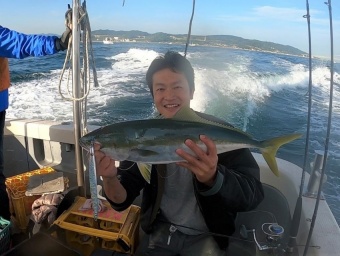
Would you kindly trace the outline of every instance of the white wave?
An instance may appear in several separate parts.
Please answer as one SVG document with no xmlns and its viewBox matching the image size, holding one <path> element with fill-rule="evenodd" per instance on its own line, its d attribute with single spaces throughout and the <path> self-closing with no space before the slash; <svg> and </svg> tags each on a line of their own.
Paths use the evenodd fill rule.
<svg viewBox="0 0 340 256">
<path fill-rule="evenodd" d="M 50 76 L 46 76 L 26 82 L 12 84 L 9 90 L 10 95 L 9 99 L 10 103 L 7 113 L 7 118 L 33 118 L 31 119 L 39 118 L 53 120 L 60 120 L 60 116 L 64 120 L 71 120 L 72 106 L 71 102 L 66 102 L 56 95 L 58 95 L 58 84 L 59 78 L 56 72 L 52 72 Z"/>
<path fill-rule="evenodd" d="M 153 60 L 159 55 L 156 51 L 151 50 L 147 50 L 135 48 L 131 48 L 125 53 L 121 53 L 111 57 L 111 59 L 115 60 L 116 61 L 112 66 L 113 70 L 117 72 L 119 74 L 145 74 L 148 68 L 152 61 Z"/>
<path fill-rule="evenodd" d="M 94 113 L 103 111 L 108 104 L 116 99 L 124 97 L 134 97 L 136 94 L 135 90 L 139 90 L 144 88 L 144 93 L 148 93 L 147 85 L 144 84 L 146 71 L 151 62 L 159 54 L 151 50 L 145 50 L 133 48 L 124 53 L 120 53 L 108 58 L 112 60 L 113 64 L 111 69 L 97 69 L 98 81 L 100 86 L 96 88 L 91 88 L 88 98 L 88 107 L 89 111 Z M 64 100 L 59 94 L 58 89 L 59 78 L 61 70 L 53 70 L 46 76 L 26 82 L 14 83 L 10 89 L 10 105 L 7 114 L 7 118 L 39 118 L 43 119 L 68 121 L 72 120 L 72 102 Z M 61 89 L 63 95 L 67 98 L 73 98 L 68 92 L 72 92 L 72 82 L 67 86 L 67 74 L 65 74 Z"/>
<path fill-rule="evenodd" d="M 273 56 L 272 65 L 286 67 L 287 73 L 281 73 L 252 71 L 252 66 L 255 58 L 243 54 L 226 55 L 225 59 L 221 58 L 222 62 L 217 63 L 218 52 L 201 52 L 189 52 L 187 56 L 195 70 L 195 78 L 196 88 L 192 106 L 196 110 L 204 112 L 209 104 L 213 103 L 218 99 L 224 96 L 223 109 L 233 109 L 233 103 L 240 105 L 245 105 L 245 120 L 253 114 L 255 109 L 268 97 L 274 92 L 279 92 L 286 89 L 305 88 L 307 93 L 309 71 L 307 67 L 302 64 L 293 64 L 287 60 L 275 58 Z M 98 78 L 100 87 L 92 89 L 88 98 L 89 110 L 94 111 L 102 110 L 115 99 L 136 96 L 136 94 L 149 94 L 145 81 L 145 74 L 152 60 L 160 54 L 154 50 L 131 48 L 125 51 L 105 58 L 112 61 L 111 68 L 98 68 Z M 60 70 L 52 70 L 49 76 L 36 79 L 26 82 L 16 84 L 10 89 L 11 97 L 10 107 L 8 111 L 8 117 L 15 118 L 23 118 L 66 119 L 71 119 L 71 116 L 64 114 L 72 112 L 72 103 L 63 101 L 58 94 L 57 86 L 59 80 Z M 325 109 L 328 105 L 329 83 L 329 69 L 325 67 L 315 67 L 313 71 L 313 85 L 322 95 L 320 99 Z M 335 93 L 334 111 L 339 113 L 340 109 L 339 102 L 339 89 L 337 86 Z M 339 73 L 334 73 L 335 83 L 340 83 Z M 65 94 L 67 89 L 64 81 L 62 89 Z"/>
</svg>

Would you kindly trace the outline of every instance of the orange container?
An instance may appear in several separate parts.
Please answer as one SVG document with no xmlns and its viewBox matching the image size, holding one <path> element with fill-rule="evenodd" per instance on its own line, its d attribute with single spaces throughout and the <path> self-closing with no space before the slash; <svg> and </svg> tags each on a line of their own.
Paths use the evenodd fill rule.
<svg viewBox="0 0 340 256">
<path fill-rule="evenodd" d="M 21 231 L 25 231 L 27 227 L 32 210 L 32 205 L 34 201 L 40 197 L 40 195 L 32 196 L 26 196 L 25 194 L 27 187 L 28 182 L 30 177 L 34 175 L 50 173 L 56 171 L 50 167 L 46 167 L 41 169 L 31 171 L 11 177 L 6 179 L 6 183 L 7 191 L 9 196 L 10 202 L 11 213 L 15 220 L 18 227 Z"/>
<path fill-rule="evenodd" d="M 122 212 L 118 212 L 112 209 L 109 203 L 106 201 L 102 202 L 107 208 L 106 212 L 99 213 L 97 222 L 93 218 L 93 209 L 81 210 L 81 206 L 85 203 L 86 198 L 82 197 L 78 197 L 73 205 L 58 218 L 54 223 L 60 227 L 65 233 L 67 244 L 72 248 L 79 251 L 86 256 L 89 256 L 95 249 L 100 248 L 107 249 L 113 251 L 133 254 L 136 248 L 138 242 L 140 211 L 140 207 L 132 205 L 129 208 Z"/>
</svg>

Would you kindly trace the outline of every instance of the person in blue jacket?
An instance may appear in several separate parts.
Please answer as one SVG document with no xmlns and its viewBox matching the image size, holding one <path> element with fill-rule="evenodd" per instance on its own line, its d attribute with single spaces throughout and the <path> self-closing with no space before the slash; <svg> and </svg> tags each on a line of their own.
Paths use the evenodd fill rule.
<svg viewBox="0 0 340 256">
<path fill-rule="evenodd" d="M 4 134 L 5 116 L 9 103 L 9 96 L 8 89 L 10 85 L 10 78 L 8 58 L 22 59 L 31 56 L 37 57 L 40 56 L 51 55 L 63 50 L 67 49 L 71 31 L 68 24 L 65 31 L 60 38 L 56 36 L 36 35 L 30 35 L 17 32 L 4 27 L 0 26 L 0 206 L 0 216 L 6 219 L 10 219 L 9 202 L 8 196 L 6 190 L 4 170 L 3 138 Z"/>
</svg>

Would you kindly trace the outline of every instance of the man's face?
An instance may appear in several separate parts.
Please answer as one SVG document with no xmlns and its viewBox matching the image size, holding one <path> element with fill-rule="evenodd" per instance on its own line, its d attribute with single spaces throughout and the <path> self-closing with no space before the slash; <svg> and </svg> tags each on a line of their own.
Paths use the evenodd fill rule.
<svg viewBox="0 0 340 256">
<path fill-rule="evenodd" d="M 181 73 L 177 73 L 167 68 L 154 73 L 153 78 L 153 87 L 154 103 L 156 107 L 160 114 L 166 118 L 170 118 L 174 116 L 179 109 L 183 106 L 190 106 L 190 101 L 193 97 L 193 92 L 191 92 L 188 82 L 185 76 Z"/>
</svg>

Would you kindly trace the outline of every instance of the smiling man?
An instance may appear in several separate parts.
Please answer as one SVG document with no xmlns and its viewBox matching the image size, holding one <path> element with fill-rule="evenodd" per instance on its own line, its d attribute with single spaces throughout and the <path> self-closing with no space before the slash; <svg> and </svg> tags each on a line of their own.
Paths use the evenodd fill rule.
<svg viewBox="0 0 340 256">
<path fill-rule="evenodd" d="M 218 154 L 215 143 L 202 133 L 200 140 L 206 145 L 206 152 L 191 140 L 187 139 L 185 143 L 195 154 L 190 154 L 178 148 L 175 152 L 186 161 L 182 162 L 152 166 L 150 183 L 144 179 L 136 164 L 126 161 L 122 161 L 119 168 L 115 168 L 115 160 L 107 156 L 100 150 L 100 146 L 96 145 L 95 152 L 97 168 L 97 174 L 103 177 L 103 184 L 106 197 L 114 209 L 121 211 L 129 207 L 143 189 L 143 196 L 141 210 L 141 227 L 146 233 L 137 250 L 136 255 L 227 255 L 228 240 L 227 236 L 232 235 L 235 229 L 234 222 L 237 212 L 253 210 L 262 200 L 263 194 L 258 165 L 248 149 L 240 149 L 224 153 Z M 168 52 L 163 56 L 156 58 L 151 64 L 146 75 L 146 80 L 158 111 L 163 118 L 173 118 L 182 107 L 189 107 L 195 91 L 194 71 L 189 61 L 177 52 Z M 195 112 L 202 118 L 227 125 L 224 121 L 203 113 Z"/>
<path fill-rule="evenodd" d="M 194 81 L 194 72 L 189 62 L 182 56 L 170 52 L 165 56 L 172 56 L 163 59 L 161 58 L 156 58 L 150 66 L 146 75 L 146 80 L 154 100 L 154 104 L 161 115 L 166 118 L 170 118 L 174 116 L 177 111 L 184 105 L 190 106 L 190 101 L 193 97 L 195 88 Z"/>
</svg>

